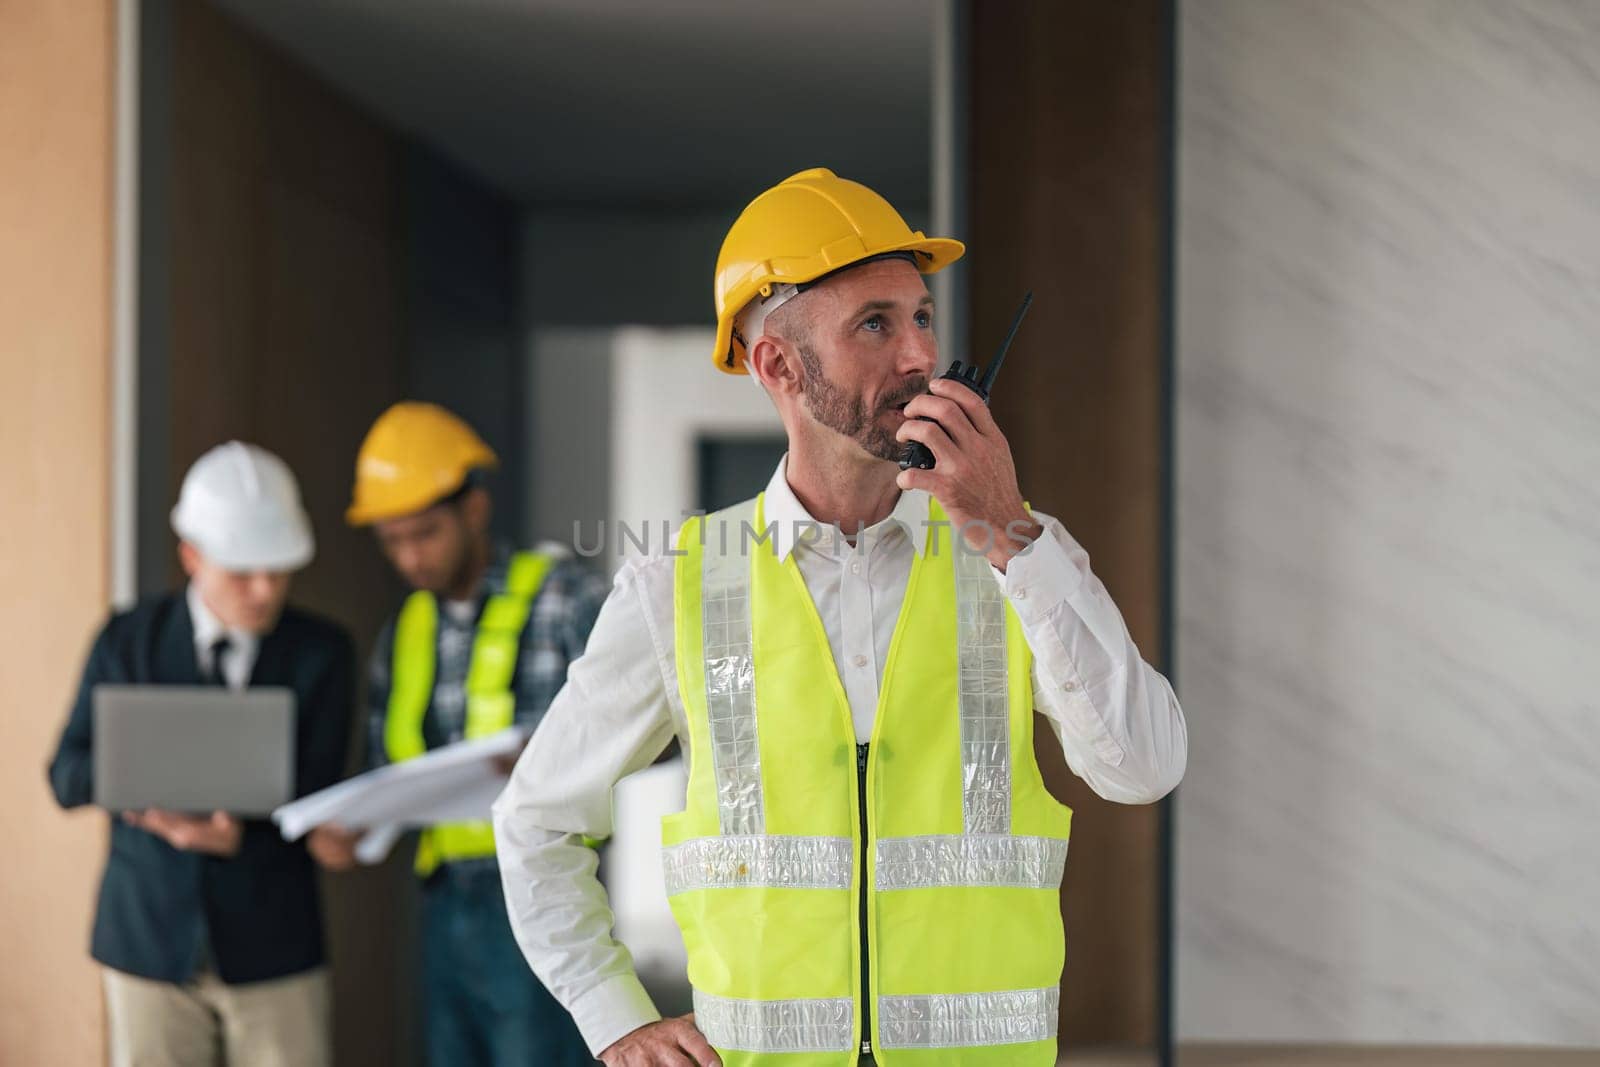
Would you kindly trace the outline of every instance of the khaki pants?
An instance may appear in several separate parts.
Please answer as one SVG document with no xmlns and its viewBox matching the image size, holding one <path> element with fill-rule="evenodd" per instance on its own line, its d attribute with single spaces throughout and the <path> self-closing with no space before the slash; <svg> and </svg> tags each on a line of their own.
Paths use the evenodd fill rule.
<svg viewBox="0 0 1600 1067">
<path fill-rule="evenodd" d="M 318 968 L 284 978 L 230 986 L 208 972 L 185 984 L 152 981 L 106 968 L 104 974 L 111 1067 L 327 1067 L 331 1062 L 330 980 L 326 968 Z"/>
</svg>

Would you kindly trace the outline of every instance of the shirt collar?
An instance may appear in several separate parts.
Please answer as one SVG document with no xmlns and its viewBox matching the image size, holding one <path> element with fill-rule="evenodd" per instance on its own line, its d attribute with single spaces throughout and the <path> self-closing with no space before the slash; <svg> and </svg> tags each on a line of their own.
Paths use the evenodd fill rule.
<svg viewBox="0 0 1600 1067">
<path fill-rule="evenodd" d="M 832 543 L 838 531 L 813 517 L 800 502 L 786 480 L 787 455 L 780 461 L 765 490 L 763 498 L 763 520 L 773 531 L 773 544 L 779 561 L 783 562 L 798 545 L 801 535 L 805 536 L 808 547 L 831 553 L 837 547 Z M 928 493 L 923 490 L 902 490 L 890 515 L 862 532 L 865 538 L 880 537 L 889 523 L 899 523 L 916 553 L 920 557 L 924 550 L 930 510 Z"/>
<path fill-rule="evenodd" d="M 479 605 L 490 596 L 504 593 L 506 589 L 512 560 L 515 552 L 508 542 L 496 538 L 491 541 L 489 561 L 474 590 L 465 603 Z"/>
<path fill-rule="evenodd" d="M 208 607 L 194 585 L 190 583 L 186 589 L 186 600 L 192 623 L 196 649 L 207 655 L 217 640 L 226 636 L 236 651 L 241 653 L 254 650 L 260 638 L 250 632 L 227 628 Z"/>
</svg>

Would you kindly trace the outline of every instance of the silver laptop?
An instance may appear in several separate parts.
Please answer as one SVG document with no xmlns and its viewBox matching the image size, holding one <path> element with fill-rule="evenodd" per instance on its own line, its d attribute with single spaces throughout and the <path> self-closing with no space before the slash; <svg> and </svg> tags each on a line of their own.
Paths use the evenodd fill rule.
<svg viewBox="0 0 1600 1067">
<path fill-rule="evenodd" d="M 264 816 L 293 798 L 295 697 L 289 688 L 259 687 L 235 692 L 222 687 L 131 685 L 97 685 L 92 692 L 94 723 L 93 746 L 95 804 L 112 811 L 157 808 L 200 815 L 219 810 L 243 816 Z"/>
</svg>

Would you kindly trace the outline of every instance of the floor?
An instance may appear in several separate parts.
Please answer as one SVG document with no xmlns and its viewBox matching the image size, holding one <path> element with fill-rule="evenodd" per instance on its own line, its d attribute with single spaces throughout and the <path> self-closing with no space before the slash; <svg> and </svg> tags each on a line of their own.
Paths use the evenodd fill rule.
<svg viewBox="0 0 1600 1067">
<path fill-rule="evenodd" d="M 1581 1067 L 1600 1067 L 1600 1050 L 1493 1049 L 1457 1049 L 1433 1047 L 1318 1047 L 1255 1045 L 1193 1045 L 1180 1048 L 1176 1067 Z M 1155 1067 L 1156 1057 L 1145 1051 L 1087 1050 L 1065 1054 L 1060 1062 L 1065 1067 Z"/>
</svg>

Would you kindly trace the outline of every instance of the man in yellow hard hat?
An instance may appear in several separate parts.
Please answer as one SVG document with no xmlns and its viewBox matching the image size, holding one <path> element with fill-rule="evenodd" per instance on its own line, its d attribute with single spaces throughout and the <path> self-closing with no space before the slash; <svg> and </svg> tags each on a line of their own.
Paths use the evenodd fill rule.
<svg viewBox="0 0 1600 1067">
<path fill-rule="evenodd" d="M 482 476 L 497 463 L 495 454 L 464 421 L 439 406 L 405 401 L 389 409 L 374 423 L 359 452 L 349 523 L 373 528 L 382 551 L 413 591 L 378 638 L 369 681 L 369 762 L 373 765 L 415 757 L 432 748 L 536 724 L 564 681 L 568 664 L 580 654 L 605 592 L 605 583 L 554 543 L 516 553 L 490 539 L 491 499 Z M 570 1017 L 523 964 L 509 926 L 489 822 L 437 825 L 422 832 L 415 865 L 423 881 L 422 969 L 427 1060 L 434 1067 L 465 1065 L 564 1065 L 591 1062 Z M 349 866 L 357 834 L 344 834 L 338 863 Z"/>
<path fill-rule="evenodd" d="M 781 415 L 790 448 L 761 496 L 685 525 L 674 548 L 627 561 L 580 658 L 494 809 L 512 923 L 531 965 L 574 1014 L 592 1050 L 610 1067 L 686 1064 L 930 1067 L 1053 1066 L 1065 945 L 1058 902 L 1071 814 L 1046 792 L 1033 753 L 1034 708 L 1044 713 L 1072 768 L 1100 795 L 1123 804 L 1155 802 L 1178 783 L 1186 762 L 1185 721 L 1166 679 L 1144 662 L 1086 554 L 1057 521 L 1025 505 L 1006 438 L 974 391 L 935 375 L 934 305 L 922 278 L 960 257 L 962 244 L 917 233 L 874 191 L 819 168 L 796 175 L 755 198 L 729 230 L 716 269 L 717 371 L 755 376 Z M 651 762 L 675 735 L 689 757 L 685 808 L 662 822 L 666 892 L 686 945 L 695 1013 L 662 1022 L 610 930 L 610 912 L 579 838 L 609 831 L 611 786 Z M 931 449 L 934 467 L 902 470 L 897 461 L 909 440 Z"/>
</svg>

